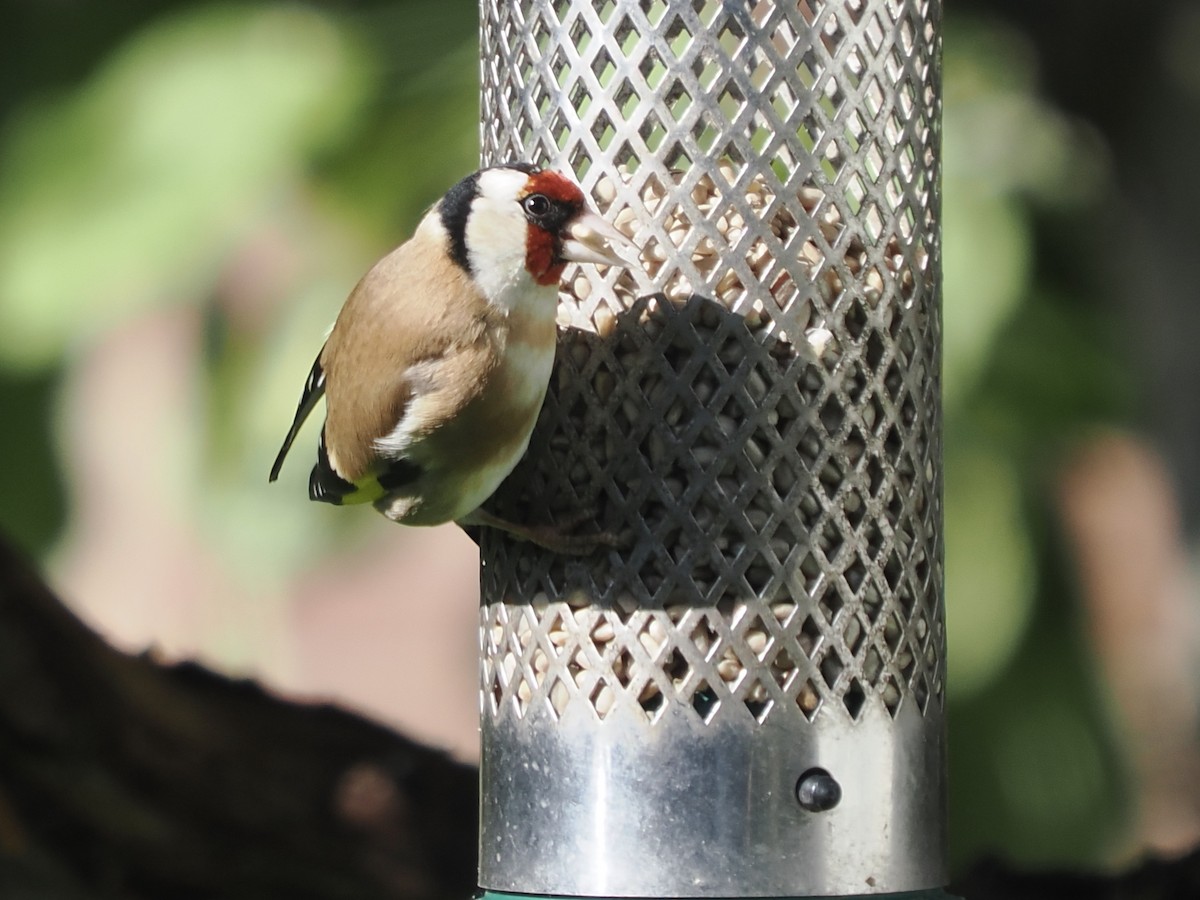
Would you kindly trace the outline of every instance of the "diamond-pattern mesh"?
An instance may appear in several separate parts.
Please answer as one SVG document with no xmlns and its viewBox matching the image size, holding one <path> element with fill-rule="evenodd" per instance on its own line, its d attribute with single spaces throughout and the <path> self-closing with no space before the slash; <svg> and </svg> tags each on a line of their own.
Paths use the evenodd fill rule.
<svg viewBox="0 0 1200 900">
<path fill-rule="evenodd" d="M 628 547 L 581 557 L 563 557 L 487 532 L 483 534 L 482 687 L 485 718 L 539 712 L 555 717 L 582 703 L 601 721 L 620 708 L 655 723 L 674 704 L 704 720 L 743 715 L 751 725 L 784 715 L 812 723 L 829 714 L 858 720 L 871 703 L 895 716 L 906 703 L 923 713 L 942 701 L 944 672 L 941 511 L 938 110 L 938 0 L 751 2 L 483 0 L 483 162 L 523 159 L 570 168 L 600 210 L 642 246 L 642 275 L 585 267 L 567 272 L 556 372 L 529 454 L 489 505 L 507 518 L 534 523 L 562 521 L 592 509 L 596 528 L 629 534 Z"/>
</svg>

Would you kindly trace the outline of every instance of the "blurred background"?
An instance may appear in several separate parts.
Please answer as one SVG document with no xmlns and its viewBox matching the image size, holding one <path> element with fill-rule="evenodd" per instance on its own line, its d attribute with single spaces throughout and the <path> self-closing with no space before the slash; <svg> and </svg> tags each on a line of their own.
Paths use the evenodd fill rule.
<svg viewBox="0 0 1200 900">
<path fill-rule="evenodd" d="M 472 761 L 476 752 L 476 548 L 456 528 L 402 531 L 376 515 L 341 513 L 305 500 L 311 428 L 275 486 L 265 480 L 314 354 L 348 291 L 371 263 L 408 234 L 423 209 L 477 162 L 476 4 L 470 0 L 299 3 L 1 0 L 0 17 L 0 526 L 42 564 L 52 583 L 83 617 L 118 646 L 257 678 L 288 697 L 331 699 Z M 1024 865 L 1118 866 L 1146 852 L 1176 853 L 1200 842 L 1200 350 L 1200 262 L 1195 221 L 1200 200 L 1200 6 L 1183 0 L 1128 4 L 1114 0 L 955 0 L 946 17 L 944 150 L 946 491 L 952 854 L 956 868 L 991 853 Z"/>
</svg>

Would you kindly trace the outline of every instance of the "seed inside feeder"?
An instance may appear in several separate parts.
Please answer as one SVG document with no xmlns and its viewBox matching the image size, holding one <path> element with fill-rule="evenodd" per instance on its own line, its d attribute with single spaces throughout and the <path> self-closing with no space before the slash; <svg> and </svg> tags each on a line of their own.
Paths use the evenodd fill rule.
<svg viewBox="0 0 1200 900">
<path fill-rule="evenodd" d="M 565 326 L 565 355 L 574 373 L 591 372 L 580 393 L 595 400 L 558 409 L 562 422 L 549 440 L 571 489 L 559 492 L 566 507 L 595 490 L 595 473 L 647 469 L 662 488 L 645 496 L 636 514 L 653 534 L 670 527 L 680 548 L 704 542 L 716 552 L 749 559 L 732 581 L 707 560 L 690 561 L 691 596 L 741 615 L 748 600 L 767 600 L 780 635 L 755 628 L 722 636 L 703 630 L 680 634 L 694 600 L 676 604 L 677 577 L 649 568 L 640 581 L 664 606 L 639 612 L 632 600 L 623 614 L 655 617 L 619 632 L 582 591 L 549 635 L 553 647 L 570 649 L 563 663 L 574 689 L 555 678 L 546 697 L 558 714 L 576 689 L 602 718 L 614 709 L 616 690 L 636 688 L 638 702 L 647 712 L 661 709 L 665 684 L 686 704 L 695 688 L 688 655 L 708 657 L 725 690 L 737 690 L 747 672 L 743 659 L 770 659 L 771 680 L 807 716 L 820 706 L 814 638 L 794 599 L 823 581 L 844 576 L 847 590 L 879 598 L 879 585 L 858 572 L 842 575 L 837 553 L 843 542 L 839 515 L 857 523 L 864 514 L 865 493 L 843 489 L 851 475 L 836 460 L 858 466 L 864 456 L 882 452 L 862 435 L 883 433 L 899 414 L 905 379 L 893 364 L 881 385 L 855 389 L 824 422 L 815 415 L 841 370 L 845 336 L 865 343 L 868 326 L 891 338 L 894 321 L 909 307 L 927 261 L 920 243 L 905 253 L 898 236 L 872 241 L 849 231 L 835 191 L 805 184 L 785 203 L 759 174 L 735 192 L 737 172 L 725 162 L 715 180 L 705 172 L 686 188 L 684 172 L 665 183 L 647 177 L 634 204 L 612 208 L 629 194 L 605 177 L 595 187 L 597 206 L 641 248 L 642 285 L 654 285 L 656 296 L 638 298 L 638 282 L 627 273 L 579 269 L 567 282 L 558 324 Z M 912 654 L 902 648 L 889 669 L 876 661 L 864 675 L 895 709 L 896 683 L 889 670 L 906 679 L 913 671 Z M 905 504 L 887 504 L 882 509 L 896 553 L 919 542 Z M 914 465 L 885 443 L 884 469 L 906 495 L 918 480 Z M 688 365 L 698 349 L 694 338 L 665 339 L 671 318 L 681 315 L 720 365 Z M 519 682 L 516 693 L 522 705 L 550 678 L 551 660 L 539 649 L 530 657 L 536 683 Z M 487 644 L 499 670 L 512 678 L 519 669 L 516 647 L 493 633 Z M 756 714 L 774 695 L 758 680 L 739 694 Z M 730 397 L 726 374 L 741 367 L 740 385 L 752 407 Z M 881 638 L 890 649 L 901 642 L 896 620 L 888 616 Z M 602 658 L 616 680 L 596 681 L 593 659 Z M 609 280 L 613 300 L 599 300 L 595 278 Z M 672 509 L 686 501 L 688 523 L 681 528 Z M 581 448 L 573 435 L 595 434 L 599 427 L 604 435 Z M 854 621 L 845 627 L 842 640 L 861 641 Z M 612 353 L 613 365 L 591 365 L 595 353 Z M 872 494 L 884 495 L 889 486 L 872 477 Z M 641 429 L 646 436 L 635 446 L 625 436 Z M 622 651 L 626 641 L 637 642 L 639 653 Z M 617 175 L 628 186 L 633 176 L 622 168 Z M 835 441 L 854 449 L 831 454 Z M 763 481 L 757 490 L 744 490 L 755 477 Z M 916 348 L 897 347 L 910 360 Z M 533 639 L 521 630 L 516 645 Z M 741 331 L 725 320 L 737 315 Z M 840 322 L 849 309 L 859 318 Z M 799 455 L 772 449 L 798 447 Z M 661 358 L 648 366 L 647 352 Z"/>
</svg>

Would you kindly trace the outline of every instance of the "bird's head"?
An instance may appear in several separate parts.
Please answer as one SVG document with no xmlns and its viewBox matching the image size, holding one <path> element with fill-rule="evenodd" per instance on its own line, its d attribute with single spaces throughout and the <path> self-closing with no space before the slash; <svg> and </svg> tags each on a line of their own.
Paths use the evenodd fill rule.
<svg viewBox="0 0 1200 900">
<path fill-rule="evenodd" d="M 537 284 L 545 286 L 557 284 L 567 263 L 575 262 L 627 267 L 630 263 L 615 253 L 615 248 L 633 246 L 628 239 L 588 207 L 582 191 L 572 179 L 558 172 L 518 162 L 484 169 L 463 179 L 448 192 L 439 205 L 440 219 L 449 237 L 453 259 L 490 293 L 489 286 L 504 286 L 523 271 Z"/>
</svg>

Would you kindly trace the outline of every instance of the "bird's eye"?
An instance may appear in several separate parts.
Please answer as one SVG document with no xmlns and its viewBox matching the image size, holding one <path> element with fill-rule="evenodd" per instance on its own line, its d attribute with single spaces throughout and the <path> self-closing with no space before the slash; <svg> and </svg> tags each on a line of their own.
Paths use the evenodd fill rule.
<svg viewBox="0 0 1200 900">
<path fill-rule="evenodd" d="M 523 199 L 523 207 L 527 215 L 536 218 L 542 217 L 548 214 L 551 210 L 551 204 L 548 198 L 541 194 L 532 194 Z"/>
</svg>

